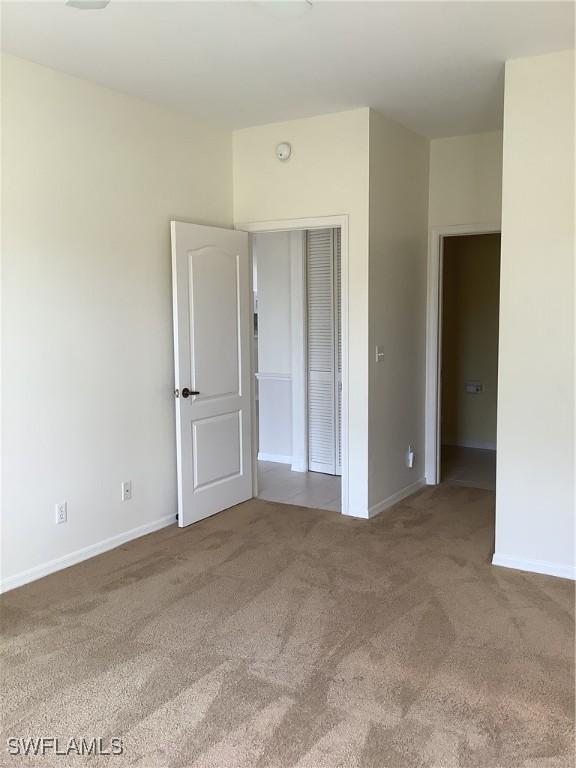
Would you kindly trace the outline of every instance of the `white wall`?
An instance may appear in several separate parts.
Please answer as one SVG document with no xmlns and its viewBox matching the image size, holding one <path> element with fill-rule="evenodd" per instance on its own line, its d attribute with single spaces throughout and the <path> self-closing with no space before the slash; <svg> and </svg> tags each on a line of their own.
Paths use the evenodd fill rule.
<svg viewBox="0 0 576 768">
<path fill-rule="evenodd" d="M 375 514 L 401 495 L 414 490 L 413 486 L 424 479 L 424 409 L 425 395 L 426 283 L 429 152 L 429 141 L 372 111 L 370 117 L 370 214 L 369 363 L 370 367 L 369 410 L 369 499 L 371 514 Z M 406 460 L 409 443 L 417 454 L 414 469 L 408 469 Z M 376 363 L 376 345 L 383 348 L 384 361 Z"/>
<path fill-rule="evenodd" d="M 504 154 L 501 269 L 496 540 L 494 563 L 574 577 L 574 167 L 574 51 L 511 61 L 506 64 L 504 119 Z"/>
<path fill-rule="evenodd" d="M 175 518 L 176 500 L 169 222 L 174 216 L 209 224 L 230 225 L 232 217 L 231 136 L 215 127 L 197 124 L 183 116 L 21 60 L 5 56 L 2 75 L 3 183 L 3 538 L 2 577 L 9 584 L 40 573 L 46 564 L 113 537 L 127 537 Z M 54 503 L 68 500 L 68 524 L 55 526 Z M 122 480 L 133 481 L 133 500 L 123 503 L 119 500 Z"/>
<path fill-rule="evenodd" d="M 501 215 L 502 157 L 502 131 L 492 132 L 431 140 L 430 149 L 429 226 L 476 224 L 499 224 Z"/>
<path fill-rule="evenodd" d="M 257 264 L 258 332 L 259 454 L 263 460 L 292 462 L 292 370 L 291 325 L 291 234 L 287 232 L 254 234 L 252 241 L 253 257 Z"/>
<path fill-rule="evenodd" d="M 347 112 L 244 129 L 234 133 L 234 218 L 237 223 L 318 216 L 349 215 L 349 314 L 350 354 L 349 443 L 350 477 L 349 513 L 366 516 L 368 505 L 368 258 L 369 109 L 361 109 Z M 275 147 L 281 140 L 292 143 L 293 152 L 289 161 L 282 163 L 275 157 Z"/>
</svg>

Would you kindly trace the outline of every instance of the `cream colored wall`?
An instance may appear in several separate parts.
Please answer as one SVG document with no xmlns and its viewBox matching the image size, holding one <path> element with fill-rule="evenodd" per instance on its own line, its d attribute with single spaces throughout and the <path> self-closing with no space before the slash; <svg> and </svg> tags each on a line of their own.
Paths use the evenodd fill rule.
<svg viewBox="0 0 576 768">
<path fill-rule="evenodd" d="M 173 519 L 176 511 L 175 454 L 169 220 L 175 216 L 206 224 L 232 225 L 231 135 L 214 127 L 197 124 L 186 117 L 13 57 L 4 57 L 2 77 L 3 249 L 3 580 L 34 577 L 50 561 L 61 559 L 112 538 L 130 536 Z M 55 526 L 54 504 L 67 499 L 69 520 L 65 525 Z M 120 501 L 121 481 L 133 481 L 133 500 Z"/>
<path fill-rule="evenodd" d="M 502 157 L 502 131 L 492 132 L 431 140 L 430 152 L 429 221 L 430 226 L 476 224 L 499 224 L 501 215 Z"/>
<path fill-rule="evenodd" d="M 371 111 L 370 128 L 370 206 L 369 335 L 370 395 L 369 410 L 369 496 L 372 513 L 378 511 L 380 505 L 424 478 L 424 410 L 425 386 L 427 215 L 428 209 L 429 141 Z M 409 443 L 417 453 L 414 467 L 409 469 L 406 462 Z M 377 344 L 383 348 L 384 361 L 377 363 L 375 357 Z"/>
<path fill-rule="evenodd" d="M 442 400 L 441 414 L 442 418 L 441 438 L 443 444 L 482 448 L 496 448 L 496 442 L 498 339 L 500 248 L 500 234 L 448 237 L 444 239 L 443 260 Z M 480 381 L 483 388 L 482 393 L 472 394 L 465 392 L 466 381 Z"/>
<path fill-rule="evenodd" d="M 574 576 L 574 387 L 574 160 L 574 51 L 567 51 L 543 56 L 509 61 L 506 66 L 504 116 L 504 147 L 500 323 L 496 530 L 496 563 Z"/>
<path fill-rule="evenodd" d="M 369 109 L 360 109 L 352 111 L 244 129 L 234 133 L 234 218 L 238 225 L 245 222 L 347 214 L 349 218 L 349 275 L 350 391 L 349 410 L 350 514 L 367 514 L 368 464 L 368 280 Z M 293 150 L 292 157 L 286 162 L 279 162 L 275 154 L 275 146 L 282 141 L 291 142 Z"/>
</svg>

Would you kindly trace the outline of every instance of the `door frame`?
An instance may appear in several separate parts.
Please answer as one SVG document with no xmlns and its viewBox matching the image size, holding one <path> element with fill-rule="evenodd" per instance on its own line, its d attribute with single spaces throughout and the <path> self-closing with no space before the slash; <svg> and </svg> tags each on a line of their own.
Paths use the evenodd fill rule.
<svg viewBox="0 0 576 768">
<path fill-rule="evenodd" d="M 276 232 L 286 232 L 302 230 L 339 228 L 341 232 L 341 304 L 340 308 L 342 343 L 342 406 L 341 429 L 342 468 L 341 483 L 341 513 L 347 515 L 349 506 L 349 351 L 349 314 L 348 310 L 349 294 L 349 226 L 348 215 L 337 215 L 333 216 L 311 217 L 292 219 L 281 219 L 265 221 L 250 221 L 235 224 L 235 228 L 253 234 Z M 256 447 L 257 443 L 255 410 L 255 381 L 254 356 L 252 348 L 251 353 L 252 420 L 253 466 L 253 494 L 257 497 L 257 456 Z M 252 270 L 252 249 L 250 249 L 250 266 Z M 250 300 L 253 305 L 253 296 L 251 292 Z M 250 343 L 254 343 L 252 333 Z"/>
<path fill-rule="evenodd" d="M 429 238 L 427 280 L 427 322 L 426 345 L 426 390 L 425 413 L 425 475 L 427 485 L 435 485 L 440 482 L 441 436 L 441 383 L 442 327 L 443 242 L 446 237 L 464 235 L 501 234 L 501 223 L 491 223 L 437 226 L 430 229 Z"/>
</svg>

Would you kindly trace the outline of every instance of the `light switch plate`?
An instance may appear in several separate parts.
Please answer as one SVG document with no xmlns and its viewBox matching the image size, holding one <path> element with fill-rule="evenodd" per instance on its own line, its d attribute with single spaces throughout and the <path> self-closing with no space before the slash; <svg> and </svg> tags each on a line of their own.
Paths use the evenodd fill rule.
<svg viewBox="0 0 576 768">
<path fill-rule="evenodd" d="M 129 501 L 132 497 L 132 486 L 131 481 L 125 481 L 122 483 L 121 494 L 122 501 Z"/>
</svg>

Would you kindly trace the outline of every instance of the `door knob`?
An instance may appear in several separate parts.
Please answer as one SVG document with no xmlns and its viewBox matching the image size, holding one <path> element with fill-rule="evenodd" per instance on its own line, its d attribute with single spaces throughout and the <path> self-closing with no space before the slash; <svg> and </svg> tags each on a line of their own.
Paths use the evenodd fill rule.
<svg viewBox="0 0 576 768">
<path fill-rule="evenodd" d="M 188 398 L 189 396 L 198 395 L 200 394 L 200 392 L 191 390 L 186 387 L 185 386 L 182 390 L 182 394 L 181 392 L 183 398 Z"/>
</svg>

